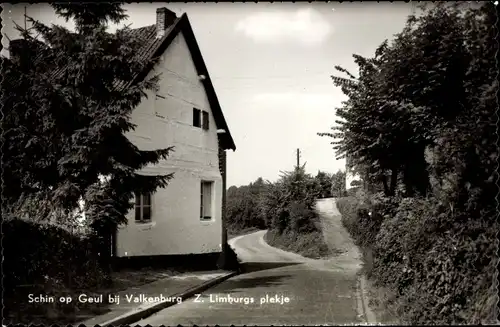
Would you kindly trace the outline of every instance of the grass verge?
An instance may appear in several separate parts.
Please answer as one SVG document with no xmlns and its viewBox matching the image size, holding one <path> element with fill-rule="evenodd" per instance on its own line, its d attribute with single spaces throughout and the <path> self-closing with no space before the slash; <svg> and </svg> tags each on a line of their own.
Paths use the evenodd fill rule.
<svg viewBox="0 0 500 327">
<path fill-rule="evenodd" d="M 319 259 L 327 257 L 331 254 L 321 231 L 315 231 L 304 234 L 300 234 L 296 232 L 289 231 L 281 234 L 274 230 L 270 230 L 264 235 L 264 239 L 269 245 L 286 251 L 293 252 L 312 259 Z"/>
<path fill-rule="evenodd" d="M 353 238 L 356 244 L 360 249 L 362 253 L 363 268 L 361 272 L 367 277 L 367 283 L 368 303 L 373 312 L 376 316 L 377 322 L 383 324 L 400 324 L 396 310 L 396 303 L 397 299 L 396 294 L 387 288 L 377 286 L 371 275 L 373 267 L 373 250 L 368 246 L 361 244 L 355 236 Z M 354 196 L 340 198 L 336 201 L 337 207 L 342 216 L 342 223 L 352 236 L 358 222 L 357 219 L 358 209 L 365 209 L 364 205 Z"/>
</svg>

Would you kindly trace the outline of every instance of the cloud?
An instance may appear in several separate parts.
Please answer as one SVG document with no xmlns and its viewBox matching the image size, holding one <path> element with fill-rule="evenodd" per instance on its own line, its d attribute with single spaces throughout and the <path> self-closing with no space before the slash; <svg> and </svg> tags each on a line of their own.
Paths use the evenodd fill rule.
<svg viewBox="0 0 500 327">
<path fill-rule="evenodd" d="M 261 12 L 247 17 L 236 24 L 236 31 L 243 33 L 256 41 L 266 43 L 278 40 L 294 40 L 306 45 L 315 45 L 319 44 L 332 32 L 332 28 L 317 11 L 310 8 L 299 9 L 294 12 Z"/>
</svg>

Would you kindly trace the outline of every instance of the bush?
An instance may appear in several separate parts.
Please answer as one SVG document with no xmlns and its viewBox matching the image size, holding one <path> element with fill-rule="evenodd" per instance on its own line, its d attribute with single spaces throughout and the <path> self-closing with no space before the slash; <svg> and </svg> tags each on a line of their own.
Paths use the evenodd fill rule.
<svg viewBox="0 0 500 327">
<path fill-rule="evenodd" d="M 319 217 L 315 209 L 316 199 L 322 193 L 318 191 L 318 180 L 305 172 L 305 166 L 297 167 L 293 172 L 284 172 L 280 179 L 274 183 L 268 183 L 261 199 L 261 211 L 263 216 L 267 218 L 269 230 L 266 235 L 266 239 L 270 245 L 280 248 L 284 250 L 290 251 L 314 258 L 318 258 L 328 254 L 329 250 L 323 238 Z"/>
<path fill-rule="evenodd" d="M 275 230 L 269 230 L 264 237 L 268 244 L 274 247 L 300 254 L 305 257 L 316 259 L 322 258 L 330 254 L 328 247 L 323 240 L 323 234 L 319 231 L 314 231 L 307 233 L 300 233 L 290 230 L 280 233 Z"/>
<path fill-rule="evenodd" d="M 245 186 L 237 187 L 233 186 L 228 189 L 227 194 L 227 201 L 226 205 L 228 225 L 228 230 L 235 234 L 241 231 L 252 228 L 263 229 L 266 227 L 266 221 L 262 214 L 260 203 L 261 195 L 266 186 L 261 178 L 260 178 L 255 182 Z"/>
<path fill-rule="evenodd" d="M 290 204 L 289 208 L 289 212 L 290 224 L 288 230 L 296 232 L 300 234 L 307 234 L 316 231 L 320 230 L 319 222 L 319 218 L 317 214 L 314 210 L 309 208 L 303 203 L 296 201 Z"/>
<path fill-rule="evenodd" d="M 365 261 L 372 260 L 372 265 L 367 271 L 368 276 L 374 280 L 376 285 L 384 287 L 397 295 L 397 305 L 399 317 L 403 322 L 411 324 L 422 324 L 431 321 L 444 324 L 473 323 L 483 323 L 492 318 L 495 302 L 495 294 L 492 286 L 495 268 L 495 243 L 490 241 L 494 239 L 498 225 L 493 218 L 493 212 L 481 211 L 479 215 L 457 212 L 453 207 L 434 198 L 420 198 L 390 199 L 375 195 L 368 200 L 365 195 L 359 193 L 357 197 L 340 198 L 336 204 L 342 216 L 342 221 L 358 245 L 362 247 Z"/>
<path fill-rule="evenodd" d="M 496 322 L 494 290 L 497 241 L 495 235 L 498 230 L 497 215 L 498 147 L 494 141 L 497 135 L 497 107 L 498 71 L 494 59 L 497 48 L 495 24 L 498 18 L 493 5 L 472 6 L 440 4 L 422 7 L 422 15 L 408 17 L 406 26 L 392 42 L 384 41 L 376 50 L 373 58 L 354 56 L 360 72 L 357 82 L 342 88 L 348 99 L 336 114 L 346 120 L 333 129 L 339 133 L 319 133 L 339 140 L 334 142 L 337 155 L 349 158 L 351 166 L 363 172 L 366 188 L 375 194 L 372 183 L 376 182 L 390 198 L 374 194 L 341 203 L 338 207 L 349 216 L 342 219 L 357 243 L 370 249 L 373 254 L 372 277 L 379 283 L 397 293 L 400 317 L 406 323 L 471 324 Z M 340 71 L 354 77 L 343 68 L 335 67 Z"/>
<path fill-rule="evenodd" d="M 397 291 L 399 295 L 400 315 L 403 321 L 413 324 L 417 324 L 431 321 L 445 324 L 472 323 L 483 323 L 490 318 L 494 308 L 491 300 L 494 294 L 491 289 L 494 273 L 495 244 L 491 241 L 495 236 L 495 220 L 486 220 L 479 217 L 471 217 L 464 213 L 458 213 L 431 199 L 410 199 L 402 202 L 397 214 L 383 223 L 374 248 L 374 265 L 372 274 L 378 282 Z"/>
<path fill-rule="evenodd" d="M 11 219 L 3 222 L 3 230 L 4 234 L 3 241 L 5 270 L 6 274 L 4 278 L 12 285 L 43 283 L 46 275 L 70 287 L 76 287 L 87 286 L 89 282 L 96 283 L 100 282 L 100 269 L 97 264 L 97 257 L 90 238 L 75 235 L 57 226 L 46 224 L 39 224 L 23 220 Z M 95 275 L 95 279 L 90 278 Z"/>
<path fill-rule="evenodd" d="M 106 285 L 109 281 L 109 278 L 100 267 L 91 240 L 88 238 L 72 234 L 64 229 L 53 225 L 36 223 L 18 219 L 9 219 L 4 221 L 2 225 L 3 233 L 3 251 L 5 315 L 7 317 L 13 308 L 17 309 L 25 303 L 29 293 L 56 294 L 70 290 L 75 290 Z M 53 307 L 54 312 L 58 311 Z"/>
<path fill-rule="evenodd" d="M 365 248 L 371 248 L 375 242 L 375 238 L 379 231 L 383 220 L 389 216 L 394 209 L 395 203 L 393 199 L 386 198 L 380 193 L 368 198 L 367 194 L 359 189 L 355 196 L 342 198 L 337 201 L 337 207 L 342 216 L 342 222 L 351 235 L 358 246 Z"/>
</svg>

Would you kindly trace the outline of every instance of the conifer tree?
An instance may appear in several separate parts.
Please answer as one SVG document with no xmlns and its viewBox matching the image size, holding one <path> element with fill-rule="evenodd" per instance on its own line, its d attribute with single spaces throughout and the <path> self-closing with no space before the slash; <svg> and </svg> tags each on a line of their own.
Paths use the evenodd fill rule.
<svg viewBox="0 0 500 327">
<path fill-rule="evenodd" d="M 48 25 L 27 17 L 32 26 L 28 30 L 18 26 L 22 39 L 11 42 L 11 58 L 2 58 L 3 74 L 3 97 L 4 118 L 2 123 L 4 148 L 4 183 L 10 187 L 4 188 L 4 202 L 9 205 L 27 196 L 42 197 L 56 207 L 64 209 L 68 214 L 78 207 L 80 199 L 86 200 L 87 218 L 97 234 L 105 235 L 119 224 L 126 223 L 125 215 L 131 208 L 132 192 L 153 192 L 159 187 L 166 187 L 173 174 L 146 177 L 137 172 L 142 168 L 167 158 L 173 147 L 153 150 L 140 150 L 125 136 L 136 127 L 130 120 L 132 111 L 147 95 L 147 90 L 155 90 L 159 76 L 145 79 L 139 79 L 144 69 L 155 63 L 155 59 L 145 60 L 135 55 L 141 42 L 130 35 L 128 27 L 121 28 L 115 33 L 107 32 L 107 23 L 119 23 L 128 17 L 120 3 L 103 3 L 69 3 L 51 4 L 57 15 L 75 21 L 75 31 L 70 31 L 62 26 Z"/>
</svg>

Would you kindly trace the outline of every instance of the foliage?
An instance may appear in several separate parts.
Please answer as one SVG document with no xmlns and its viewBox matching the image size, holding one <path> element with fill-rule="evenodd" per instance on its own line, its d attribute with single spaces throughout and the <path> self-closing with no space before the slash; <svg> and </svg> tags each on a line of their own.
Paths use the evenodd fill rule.
<svg viewBox="0 0 500 327">
<path fill-rule="evenodd" d="M 331 185 L 331 192 L 332 196 L 337 197 L 341 197 L 345 195 L 346 191 L 346 172 L 340 170 L 336 172 L 336 173 L 332 175 L 331 180 L 332 180 Z"/>
<path fill-rule="evenodd" d="M 359 180 L 353 180 L 350 184 L 351 187 L 357 187 L 362 185 L 362 182 Z"/>
<path fill-rule="evenodd" d="M 490 315 L 495 311 L 494 304 L 488 301 L 496 297 L 493 287 L 494 278 L 496 245 L 493 241 L 498 225 L 492 220 L 485 220 L 462 213 L 455 213 L 448 207 L 433 201 L 413 200 L 404 200 L 395 216 L 384 221 L 373 250 L 374 266 L 372 273 L 378 282 L 399 292 L 400 314 L 403 321 L 414 324 L 418 324 L 428 321 L 436 321 L 444 324 L 483 323 L 496 318 Z"/>
<path fill-rule="evenodd" d="M 235 230 L 240 230 L 254 227 L 263 229 L 267 227 L 283 232 L 286 230 L 303 231 L 317 230 L 314 222 L 317 218 L 314 209 L 316 199 L 324 195 L 326 191 L 330 192 L 332 178 L 327 174 L 320 171 L 315 178 L 305 172 L 304 166 L 289 172 L 283 172 L 279 180 L 273 183 L 260 178 L 246 186 L 237 187 L 233 186 L 227 190 L 227 214 L 229 228 Z"/>
<path fill-rule="evenodd" d="M 321 231 L 315 231 L 304 234 L 299 232 L 287 231 L 285 233 L 281 234 L 274 230 L 269 230 L 265 235 L 265 241 L 269 244 L 275 247 L 280 248 L 286 251 L 291 251 L 299 254 L 305 257 L 317 259 L 326 257 L 331 253 L 325 242 L 320 242 L 323 238 Z"/>
<path fill-rule="evenodd" d="M 4 233 L 3 243 L 4 247 L 4 263 L 6 276 L 4 276 L 6 284 L 14 286 L 24 284 L 30 284 L 43 283 L 46 277 L 56 279 L 61 283 L 71 287 L 79 287 L 88 286 L 92 282 L 98 283 L 102 278 L 100 270 L 96 263 L 97 253 L 93 247 L 90 238 L 72 233 L 58 226 L 49 224 L 39 224 L 19 219 L 9 219 L 4 221 L 2 226 Z"/>
<path fill-rule="evenodd" d="M 322 171 L 318 171 L 317 175 L 315 176 L 315 180 L 318 194 L 317 195 L 318 198 L 327 198 L 332 197 L 332 191 L 333 175 Z"/>
<path fill-rule="evenodd" d="M 2 242 L 3 247 L 4 317 L 13 319 L 17 323 L 25 321 L 34 323 L 32 314 L 50 319 L 49 315 L 74 314 L 75 306 L 54 304 L 55 308 L 46 303 L 38 306 L 27 302 L 28 294 L 48 294 L 52 296 L 67 296 L 71 294 L 77 294 L 80 289 L 101 289 L 109 285 L 109 275 L 101 269 L 98 260 L 98 249 L 91 238 L 73 233 L 59 226 L 51 224 L 40 224 L 7 215 L 2 224 L 3 237 Z M 17 312 L 31 313 L 26 317 L 16 317 Z"/>
<path fill-rule="evenodd" d="M 260 202 L 263 191 L 266 186 L 261 177 L 254 182 L 248 185 L 239 187 L 232 186 L 227 191 L 226 205 L 228 224 L 228 228 L 233 231 L 239 231 L 253 227 L 260 228 L 266 228 L 266 222 L 265 217 L 262 216 L 262 212 L 260 209 Z"/>
<path fill-rule="evenodd" d="M 392 198 L 385 198 L 378 194 L 374 196 L 370 196 L 363 191 L 359 191 L 353 196 L 343 198 L 336 200 L 337 207 L 342 216 L 342 223 L 353 237 L 356 244 L 364 248 L 370 248 L 374 246 L 376 237 L 379 232 L 383 220 L 390 216 L 392 213 L 391 209 L 397 208 L 397 204 Z"/>
<path fill-rule="evenodd" d="M 232 233 L 254 227 L 261 229 L 268 228 L 266 239 L 271 245 L 291 251 L 297 252 L 310 257 L 322 257 L 328 252 L 328 248 L 323 241 L 319 218 L 315 210 L 316 199 L 322 196 L 330 196 L 332 178 L 328 173 L 318 172 L 316 178 L 305 172 L 305 165 L 292 171 L 282 173 L 279 179 L 275 182 L 264 181 L 260 178 L 246 186 L 237 187 L 233 186 L 227 190 L 227 206 L 228 228 Z"/>
<path fill-rule="evenodd" d="M 3 195 L 6 206 L 12 204 L 23 195 L 42 194 L 52 203 L 68 213 L 66 219 L 71 219 L 70 212 L 77 208 L 80 200 L 85 199 L 87 207 L 87 219 L 91 220 L 94 229 L 102 232 L 126 222 L 125 215 L 131 207 L 132 191 L 155 191 L 157 187 L 165 187 L 172 175 L 154 176 L 141 176 L 136 172 L 146 166 L 167 158 L 172 148 L 148 151 L 140 150 L 124 135 L 136 127 L 130 121 L 131 112 L 147 94 L 148 90 L 155 89 L 158 76 L 138 81 L 137 77 L 150 63 L 137 57 L 136 52 L 139 42 L 124 28 L 112 34 L 106 32 L 106 24 L 109 20 L 116 23 L 127 17 L 118 3 L 89 4 L 53 4 L 53 8 L 66 19 L 74 19 L 77 32 L 72 32 L 58 25 L 47 26 L 28 17 L 33 28 L 26 30 L 18 26 L 23 39 L 14 42 L 11 59 L 2 58 L 4 118 L 2 122 L 4 150 L 4 181 L 9 187 L 4 189 Z"/>
<path fill-rule="evenodd" d="M 296 167 L 294 171 L 283 172 L 280 178 L 272 187 L 268 188 L 264 200 L 264 206 L 268 214 L 272 214 L 269 227 L 280 233 L 291 230 L 295 231 L 304 230 L 310 231 L 317 230 L 317 215 L 314 209 L 317 196 L 317 190 L 315 181 L 313 177 L 305 172 L 305 165 L 301 167 Z"/>
<path fill-rule="evenodd" d="M 422 7 L 425 13 L 418 17 L 410 16 L 406 27 L 390 44 L 386 41 L 377 50 L 373 58 L 354 57 L 361 71 L 357 84 L 342 89 L 350 97 L 338 111 L 341 121 L 335 133 L 320 133 L 322 135 L 341 139 L 334 142 L 337 155 L 348 157 L 351 166 L 380 181 L 384 191 L 382 195 L 369 190 L 368 194 L 353 201 L 339 203 L 344 223 L 358 243 L 373 250 L 373 268 L 370 274 L 378 283 L 397 292 L 400 318 L 410 324 L 434 323 L 451 324 L 490 323 L 495 320 L 494 272 L 497 261 L 494 257 L 498 247 L 495 236 L 498 226 L 496 219 L 497 172 L 496 117 L 497 104 L 495 93 L 498 88 L 495 54 L 498 49 L 494 24 L 497 19 L 494 6 L 486 3 L 474 7 L 461 3 L 454 4 L 438 3 Z M 397 192 L 401 185 L 403 192 Z"/>
<path fill-rule="evenodd" d="M 338 155 L 349 157 L 353 166 L 365 165 L 371 175 L 377 176 L 383 183 L 387 184 L 386 174 L 392 174 L 391 186 L 385 185 L 386 195 L 394 195 L 398 176 L 402 174 L 407 195 L 417 194 L 425 195 L 429 187 L 429 179 L 424 154 L 426 148 L 438 146 L 444 142 L 452 142 L 451 151 L 457 147 L 468 153 L 466 149 L 485 141 L 484 149 L 469 156 L 484 156 L 485 160 L 493 160 L 488 157 L 496 151 L 488 145 L 494 138 L 495 127 L 492 118 L 495 99 L 493 95 L 496 88 L 494 59 L 495 47 L 494 39 L 495 31 L 490 28 L 496 19 L 493 6 L 486 5 L 478 9 L 466 9 L 439 3 L 420 18 L 410 17 L 405 28 L 390 45 L 387 41 L 378 48 L 373 58 L 365 58 L 354 54 L 355 61 L 359 66 L 360 74 L 357 85 L 343 89 L 349 98 L 337 112 L 342 119 L 334 129 L 335 133 L 320 134 L 340 139 L 334 143 Z"/>
</svg>

